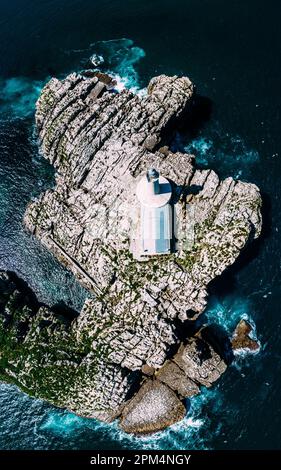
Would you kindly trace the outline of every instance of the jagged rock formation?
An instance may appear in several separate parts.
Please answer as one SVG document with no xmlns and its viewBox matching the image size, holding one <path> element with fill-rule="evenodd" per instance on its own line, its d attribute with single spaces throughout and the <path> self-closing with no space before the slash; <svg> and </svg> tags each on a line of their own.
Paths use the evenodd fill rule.
<svg viewBox="0 0 281 470">
<path fill-rule="evenodd" d="M 56 186 L 31 203 L 27 209 L 24 220 L 26 226 L 49 249 L 57 256 L 94 295 L 87 300 L 79 316 L 71 325 L 69 344 L 68 348 L 84 354 L 74 373 L 67 357 L 59 359 L 51 380 L 55 390 L 59 390 L 63 376 L 65 381 L 58 400 L 49 399 L 82 415 L 110 419 L 120 413 L 120 405 L 130 396 L 131 386 L 141 379 L 141 371 L 144 366 L 151 370 L 159 370 L 164 364 L 171 347 L 179 343 L 175 322 L 196 319 L 205 308 L 208 283 L 234 262 L 249 240 L 258 237 L 261 229 L 260 196 L 257 186 L 228 178 L 222 182 L 212 170 L 196 170 L 193 156 L 180 153 L 171 153 L 166 145 L 168 137 L 181 119 L 191 109 L 194 87 L 188 78 L 159 76 L 150 81 L 147 97 L 141 98 L 126 90 L 118 94 L 114 89 L 114 81 L 106 75 L 96 73 L 88 75 L 72 74 L 62 81 L 52 79 L 43 90 L 37 104 L 36 121 L 41 149 L 44 155 L 56 167 Z M 177 249 L 171 255 L 136 261 L 131 254 L 131 247 L 137 235 L 139 220 L 139 206 L 135 193 L 136 183 L 149 166 L 155 167 L 173 183 L 173 206 L 176 216 Z M 175 392 L 183 397 L 198 393 L 200 384 L 209 385 L 223 372 L 224 366 L 216 352 L 199 337 L 183 347 L 171 363 L 166 363 L 162 372 L 161 388 L 169 386 L 169 394 L 175 393 L 166 382 L 169 375 L 186 377 Z M 197 355 L 203 347 L 210 347 L 211 358 L 204 369 L 198 365 Z M 50 386 L 46 383 L 31 391 L 42 398 L 48 394 L 39 389 Z M 122 414 L 122 426 L 131 426 L 125 418 Z M 152 425 L 143 423 L 144 429 L 149 430 Z"/>
<path fill-rule="evenodd" d="M 200 393 L 200 385 L 209 386 L 226 370 L 226 362 L 202 336 L 209 328 L 205 327 L 181 346 L 175 356 L 166 362 L 158 371 L 148 370 L 150 378 L 144 378 L 139 390 L 131 400 L 127 400 L 130 388 L 141 382 L 141 376 L 117 366 L 108 365 L 103 357 L 97 360 L 98 350 L 93 353 L 90 330 L 87 339 L 84 335 L 83 341 L 77 341 L 75 320 L 64 313 L 56 313 L 46 306 L 41 305 L 24 283 L 12 273 L 0 271 L 0 376 L 2 380 L 15 383 L 28 393 L 87 416 L 96 416 L 95 404 L 91 402 L 100 394 L 101 400 L 106 398 L 110 408 L 115 410 L 114 414 L 107 412 L 99 413 L 99 418 L 106 420 L 119 416 L 122 429 L 128 432 L 145 433 L 160 430 L 184 417 L 186 410 L 182 399 Z M 110 396 L 109 383 L 113 397 Z"/>
<path fill-rule="evenodd" d="M 173 390 L 183 397 L 190 397 L 199 394 L 200 390 L 199 386 L 196 382 L 189 378 L 185 371 L 173 360 L 167 360 L 161 368 L 157 371 L 156 375 L 157 379 L 166 384 Z"/>
<path fill-rule="evenodd" d="M 162 429 L 175 422 L 183 418 L 185 413 L 182 401 L 184 398 L 191 397 L 200 393 L 200 386 L 210 387 L 223 374 L 227 367 L 226 357 L 214 349 L 214 347 L 206 338 L 214 335 L 210 334 L 209 327 L 205 327 L 197 332 L 195 336 L 188 339 L 185 343 L 181 345 L 174 357 L 166 361 L 164 365 L 154 374 L 154 380 L 149 379 L 145 380 L 139 391 L 125 406 L 121 412 L 120 418 L 121 428 L 128 432 L 145 433 Z"/>
<path fill-rule="evenodd" d="M 130 370 L 125 375 L 120 367 L 108 367 L 104 372 L 104 377 L 100 376 L 93 354 L 91 346 L 91 338 L 78 342 L 73 326 L 73 319 L 61 314 L 56 314 L 48 307 L 40 305 L 37 301 L 14 274 L 0 271 L 0 378 L 5 381 L 15 383 L 28 393 L 34 396 L 42 398 L 61 407 L 66 407 L 82 415 L 89 416 L 93 405 L 92 400 L 96 397 L 91 395 L 93 386 L 102 387 L 102 382 L 110 381 L 112 389 L 117 384 L 111 407 L 118 396 L 118 403 L 125 400 L 130 383 Z"/>
<path fill-rule="evenodd" d="M 219 378 L 222 373 L 226 370 L 226 365 L 222 358 L 213 349 L 210 344 L 199 338 L 192 338 L 187 345 L 182 345 L 173 360 L 185 373 L 191 379 L 196 383 L 196 382 L 208 387 Z"/>
<path fill-rule="evenodd" d="M 233 336 L 231 343 L 233 351 L 241 350 L 258 351 L 260 347 L 259 342 L 253 337 L 254 331 L 253 326 L 249 322 L 242 318 L 236 327 Z"/>
</svg>

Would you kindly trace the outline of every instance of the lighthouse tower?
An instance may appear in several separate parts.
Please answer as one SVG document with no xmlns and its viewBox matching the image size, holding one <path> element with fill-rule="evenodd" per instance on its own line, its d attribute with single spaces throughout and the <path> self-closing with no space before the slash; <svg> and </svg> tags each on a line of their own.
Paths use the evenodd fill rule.
<svg viewBox="0 0 281 470">
<path fill-rule="evenodd" d="M 140 204 L 141 217 L 139 247 L 138 251 L 140 256 L 156 255 L 167 254 L 171 252 L 172 226 L 172 209 L 169 203 L 172 195 L 172 188 L 170 182 L 155 169 L 151 167 L 138 183 L 136 190 L 136 194 Z"/>
</svg>

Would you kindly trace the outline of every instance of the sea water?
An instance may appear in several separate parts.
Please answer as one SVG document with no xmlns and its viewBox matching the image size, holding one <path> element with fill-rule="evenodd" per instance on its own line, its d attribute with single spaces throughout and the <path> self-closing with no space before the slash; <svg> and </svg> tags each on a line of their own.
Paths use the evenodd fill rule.
<svg viewBox="0 0 281 470">
<path fill-rule="evenodd" d="M 1 52 L 0 83 L 0 268 L 14 271 L 30 285 L 41 301 L 53 305 L 63 302 L 74 309 L 80 309 L 87 294 L 70 273 L 28 233 L 22 229 L 22 217 L 28 201 L 54 185 L 54 171 L 39 153 L 34 136 L 34 107 L 41 88 L 52 75 L 62 79 L 67 73 L 95 66 L 116 76 L 118 91 L 126 87 L 141 95 L 151 76 L 163 73 L 188 75 L 196 83 L 198 96 L 202 97 L 203 106 L 188 132 L 181 132 L 175 137 L 174 146 L 195 154 L 200 168 L 212 168 L 222 177 L 230 176 L 255 183 L 261 188 L 264 202 L 264 227 L 262 237 L 240 256 L 236 264 L 210 286 L 210 296 L 205 316 L 208 321 L 217 323 L 230 334 L 240 318 L 247 318 L 254 327 L 261 346 L 257 355 L 236 355 L 235 360 L 215 386 L 190 400 L 186 418 L 163 432 L 140 438 L 123 434 L 116 422 L 109 424 L 82 418 L 25 395 L 14 386 L 0 384 L 0 449 L 212 449 L 279 448 L 281 408 L 279 394 L 281 383 L 280 318 L 280 191 L 280 77 L 279 47 L 281 34 L 279 24 L 280 2 L 255 0 L 228 2 L 221 0 L 157 0 L 153 2 L 132 0 L 83 0 L 48 0 L 44 2 L 33 0 L 2 0 L 0 7 L 1 14 L 0 43 Z"/>
</svg>

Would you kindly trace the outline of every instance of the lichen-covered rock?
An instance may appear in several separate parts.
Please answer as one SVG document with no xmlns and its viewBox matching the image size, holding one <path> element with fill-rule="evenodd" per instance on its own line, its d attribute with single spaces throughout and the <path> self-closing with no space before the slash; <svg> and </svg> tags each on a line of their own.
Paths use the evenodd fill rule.
<svg viewBox="0 0 281 470">
<path fill-rule="evenodd" d="M 141 372 L 134 372 L 111 361 L 105 350 L 100 350 L 95 340 L 99 330 L 86 329 L 81 337 L 77 336 L 76 321 L 64 314 L 55 313 L 49 308 L 38 303 L 31 291 L 14 274 L 0 271 L 0 379 L 6 381 L 15 383 L 31 395 L 42 398 L 58 406 L 67 408 L 81 415 L 106 421 L 121 417 L 121 427 L 128 432 L 141 433 L 154 432 L 182 419 L 185 414 L 184 398 L 189 398 L 200 393 L 200 385 L 209 386 L 226 370 L 226 364 L 221 354 L 214 350 L 214 345 L 224 348 L 213 328 L 205 327 L 200 329 L 181 346 L 176 354 L 157 370 L 145 364 L 141 368 Z M 242 320 L 235 331 L 232 348 L 250 347 L 253 339 L 246 337 L 250 332 L 250 325 Z M 129 395 L 139 387 L 139 391 L 128 401 Z M 147 377 L 144 383 L 142 374 Z"/>
<path fill-rule="evenodd" d="M 121 367 L 115 364 L 106 363 L 98 358 L 98 350 L 94 354 L 91 347 L 91 338 L 83 337 L 83 341 L 78 341 L 72 327 L 72 321 L 65 316 L 56 314 L 48 307 L 40 305 L 28 289 L 23 290 L 22 284 L 15 275 L 0 271 L 0 379 L 10 382 L 14 382 L 31 395 L 44 399 L 58 406 L 68 408 L 77 413 L 90 417 L 97 417 L 101 416 L 103 420 L 110 420 L 113 416 L 112 412 L 126 398 L 131 379 L 129 370 L 126 374 Z M 99 392 L 109 403 L 108 410 L 99 409 L 95 402 Z M 108 381 L 112 383 L 108 391 Z M 101 387 L 106 384 L 105 390 Z"/>
<path fill-rule="evenodd" d="M 142 366 L 157 370 L 162 367 L 172 346 L 180 344 L 174 322 L 196 319 L 207 305 L 207 284 L 232 264 L 249 241 L 259 236 L 261 228 L 260 194 L 257 186 L 227 178 L 221 182 L 213 170 L 196 170 L 193 156 L 178 152 L 173 154 L 167 146 L 168 138 L 186 112 L 190 112 L 195 88 L 188 78 L 160 76 L 150 80 L 147 96 L 141 98 L 127 90 L 117 94 L 112 77 L 95 73 L 86 75 L 72 74 L 62 81 L 53 79 L 45 86 L 37 103 L 36 120 L 41 151 L 56 169 L 56 186 L 29 204 L 24 219 L 25 226 L 95 295 L 88 298 L 78 318 L 66 328 L 54 317 L 56 335 L 52 338 L 52 323 L 42 331 L 38 325 L 39 314 L 35 315 L 26 339 L 32 351 L 37 341 L 37 356 L 24 353 L 14 375 L 20 385 L 31 393 L 84 415 L 109 420 L 118 414 L 120 407 L 140 381 Z M 176 219 L 176 249 L 171 255 L 148 258 L 141 262 L 132 256 L 139 220 L 139 205 L 135 192 L 137 182 L 147 168 L 154 166 L 173 183 L 173 203 Z M 204 359 L 202 368 L 195 356 L 201 354 L 201 346 L 210 347 L 203 339 L 195 339 L 181 351 L 177 364 L 195 384 L 209 384 L 222 372 L 223 364 L 210 346 L 211 361 Z M 182 393 L 190 394 L 189 385 L 196 387 L 187 380 L 180 387 Z M 194 376 L 188 375 L 184 360 L 194 368 Z M 34 374 L 38 367 L 42 370 L 42 379 Z M 5 373 L 13 370 L 13 364 L 9 363 Z M 29 381 L 26 369 L 34 372 Z M 65 340 L 60 344 L 60 334 Z M 173 373 L 179 370 L 173 365 Z"/>
<path fill-rule="evenodd" d="M 235 329 L 232 339 L 231 343 L 233 351 L 242 350 L 258 351 L 260 347 L 259 342 L 254 338 L 252 336 L 254 332 L 253 327 L 249 322 L 244 319 L 241 319 Z"/>
<path fill-rule="evenodd" d="M 123 409 L 120 420 L 120 425 L 123 430 L 130 433 L 143 434 L 155 432 L 163 429 L 170 425 L 175 423 L 183 419 L 186 413 L 185 407 L 170 388 L 157 380 L 147 380 L 134 397 Z"/>
</svg>

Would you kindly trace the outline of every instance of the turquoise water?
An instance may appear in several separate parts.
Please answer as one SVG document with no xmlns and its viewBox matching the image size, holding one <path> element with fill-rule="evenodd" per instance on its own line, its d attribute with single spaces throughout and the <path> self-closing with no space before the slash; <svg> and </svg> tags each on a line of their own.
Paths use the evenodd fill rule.
<svg viewBox="0 0 281 470">
<path fill-rule="evenodd" d="M 280 31 L 279 23 L 280 11 L 279 2 L 270 0 L 265 4 L 259 0 L 237 1 L 230 4 L 217 0 L 191 0 L 142 2 L 109 0 L 96 1 L 62 0 L 38 2 L 34 0 L 1 2 L 0 123 L 0 268 L 13 270 L 29 283 L 41 301 L 53 305 L 61 301 L 79 310 L 87 294 L 67 271 L 35 240 L 22 229 L 21 220 L 28 200 L 54 184 L 53 170 L 39 154 L 34 137 L 34 105 L 40 89 L 50 76 L 62 77 L 71 71 L 96 66 L 115 75 L 120 89 L 125 86 L 139 94 L 151 77 L 160 73 L 189 75 L 196 83 L 199 94 L 208 98 L 210 111 L 201 124 L 176 137 L 174 146 L 195 153 L 199 165 L 204 168 L 211 167 L 222 177 L 230 176 L 257 183 L 262 191 L 265 203 L 265 225 L 262 239 L 240 258 L 237 264 L 210 287 L 210 299 L 205 315 L 208 321 L 218 323 L 230 333 L 239 319 L 246 316 L 254 326 L 261 346 L 258 354 L 238 357 L 216 386 L 191 400 L 187 416 L 184 421 L 161 433 L 142 438 L 130 437 L 121 432 L 115 423 L 109 425 L 82 418 L 26 396 L 13 386 L 0 384 L 0 449 L 108 449 L 131 448 L 175 449 L 280 448 L 280 425 L 281 409 L 279 395 L 281 376 L 280 327 L 280 204 L 280 80 L 281 74 L 279 57 Z"/>
</svg>

